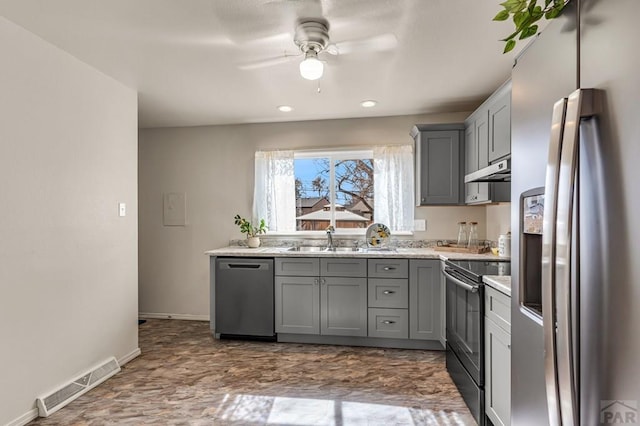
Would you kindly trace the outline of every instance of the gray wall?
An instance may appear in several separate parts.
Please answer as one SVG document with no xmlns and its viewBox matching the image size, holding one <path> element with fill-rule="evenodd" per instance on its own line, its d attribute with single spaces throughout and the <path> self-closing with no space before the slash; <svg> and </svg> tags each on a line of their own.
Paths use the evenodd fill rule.
<svg viewBox="0 0 640 426">
<path fill-rule="evenodd" d="M 136 93 L 0 17 L 0 183 L 0 337 L 0 424 L 21 423 L 35 415 L 34 400 L 110 356 L 125 360 L 137 352 L 137 187 L 136 183 L 137 151 L 137 106 Z M 117 202 L 127 202 L 128 215 L 123 218 L 117 216 Z"/>
<path fill-rule="evenodd" d="M 408 131 L 417 123 L 462 122 L 468 113 L 451 114 L 260 124 L 141 130 L 139 136 L 139 249 L 140 312 L 146 315 L 201 319 L 207 319 L 209 310 L 208 285 L 209 280 L 208 259 L 203 253 L 207 250 L 227 246 L 230 239 L 243 238 L 232 221 L 235 214 L 251 215 L 253 190 L 254 154 L 257 149 L 300 149 L 379 145 L 384 144 L 413 143 Z M 427 231 L 416 233 L 416 238 L 455 238 L 457 234 L 457 222 L 461 220 L 477 220 L 480 224 L 480 238 L 485 237 L 486 207 L 416 207 L 416 218 L 427 218 Z M 163 227 L 163 193 L 182 192 L 187 194 L 187 225 L 183 227 Z"/>
</svg>

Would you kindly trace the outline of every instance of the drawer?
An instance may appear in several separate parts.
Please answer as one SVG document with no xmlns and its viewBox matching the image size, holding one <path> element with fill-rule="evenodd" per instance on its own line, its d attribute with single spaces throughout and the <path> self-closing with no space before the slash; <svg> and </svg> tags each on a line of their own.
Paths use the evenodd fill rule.
<svg viewBox="0 0 640 426">
<path fill-rule="evenodd" d="M 369 278 L 368 283 L 368 306 L 378 308 L 408 308 L 408 279 L 391 279 Z"/>
<path fill-rule="evenodd" d="M 408 339 L 408 309 L 395 309 L 369 308 L 368 313 L 368 337 L 374 337 Z"/>
<path fill-rule="evenodd" d="M 485 316 L 495 322 L 496 324 L 509 333 L 511 333 L 510 326 L 511 328 L 511 298 L 503 293 L 500 292 L 485 284 Z"/>
<path fill-rule="evenodd" d="M 322 258 L 320 261 L 320 275 L 327 277 L 367 277 L 367 259 L 345 258 Z"/>
<path fill-rule="evenodd" d="M 368 276 L 375 278 L 408 278 L 408 259 L 369 259 L 368 264 Z"/>
<path fill-rule="evenodd" d="M 275 276 L 319 276 L 320 268 L 320 263 L 318 258 L 275 258 Z"/>
</svg>

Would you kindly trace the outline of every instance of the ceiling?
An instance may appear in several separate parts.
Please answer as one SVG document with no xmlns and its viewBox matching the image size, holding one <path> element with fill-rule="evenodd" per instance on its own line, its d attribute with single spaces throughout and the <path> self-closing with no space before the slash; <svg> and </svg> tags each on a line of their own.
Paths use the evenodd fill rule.
<svg viewBox="0 0 640 426">
<path fill-rule="evenodd" d="M 159 127 L 306 120 L 448 112 L 472 110 L 509 76 L 515 52 L 503 56 L 501 39 L 511 31 L 508 23 L 491 21 L 500 8 L 498 0 L 47 0 L 0 0 L 0 14 L 139 92 L 139 127 Z M 324 77 L 317 81 L 303 80 L 298 71 L 299 57 L 282 60 L 271 66 L 243 69 L 248 64 L 300 52 L 292 40 L 298 18 L 324 18 L 329 22 L 331 42 L 357 41 L 392 34 L 397 42 L 395 48 L 368 43 L 368 48 L 334 56 L 321 54 L 326 61 Z M 359 103 L 367 98 L 379 101 L 374 108 L 363 109 Z M 294 111 L 285 114 L 277 110 L 278 105 L 291 105 Z"/>
</svg>

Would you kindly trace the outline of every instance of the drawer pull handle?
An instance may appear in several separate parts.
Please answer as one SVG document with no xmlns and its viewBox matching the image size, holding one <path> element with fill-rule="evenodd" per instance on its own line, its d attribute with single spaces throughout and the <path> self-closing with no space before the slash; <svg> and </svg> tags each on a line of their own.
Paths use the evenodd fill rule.
<svg viewBox="0 0 640 426">
<path fill-rule="evenodd" d="M 388 267 L 384 267 L 383 270 L 386 271 L 391 271 L 396 269 L 395 267 L 387 266 Z"/>
<path fill-rule="evenodd" d="M 384 292 L 383 290 L 383 294 L 388 295 L 397 293 L 395 291 L 385 290 Z"/>
<path fill-rule="evenodd" d="M 383 324 L 395 324 L 395 321 L 388 320 L 384 320 L 380 322 Z"/>
</svg>

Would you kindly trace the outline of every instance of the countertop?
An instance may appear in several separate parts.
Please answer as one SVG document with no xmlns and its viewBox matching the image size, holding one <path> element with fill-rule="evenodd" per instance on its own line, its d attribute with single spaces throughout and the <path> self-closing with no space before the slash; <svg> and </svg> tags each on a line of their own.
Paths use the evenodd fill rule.
<svg viewBox="0 0 640 426">
<path fill-rule="evenodd" d="M 501 292 L 511 297 L 511 276 L 483 276 L 483 282 L 496 290 Z"/>
<path fill-rule="evenodd" d="M 267 247 L 251 248 L 240 246 L 230 246 L 226 247 L 207 251 L 204 253 L 209 256 L 259 257 L 337 257 L 388 258 L 438 259 L 442 260 L 451 259 L 503 260 L 509 260 L 508 258 L 496 256 L 491 253 L 479 254 L 474 254 L 436 251 L 432 248 L 399 248 L 394 251 L 376 251 L 332 252 L 316 251 L 304 252 L 290 251 L 285 247 Z"/>
</svg>

